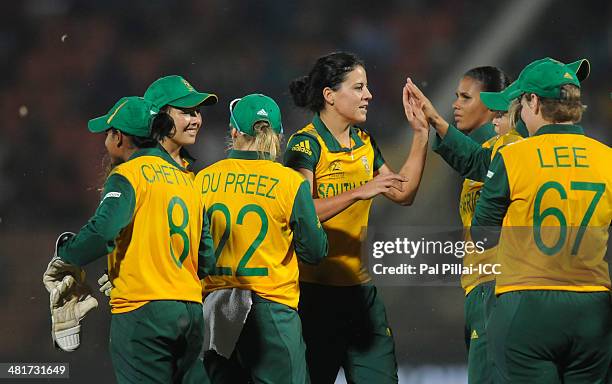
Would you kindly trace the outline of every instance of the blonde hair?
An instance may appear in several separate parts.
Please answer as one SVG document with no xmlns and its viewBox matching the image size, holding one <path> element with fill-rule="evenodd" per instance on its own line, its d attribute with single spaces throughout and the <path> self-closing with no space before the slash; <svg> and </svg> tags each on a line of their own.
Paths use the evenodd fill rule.
<svg viewBox="0 0 612 384">
<path fill-rule="evenodd" d="M 520 116 L 522 108 L 519 99 L 514 99 L 511 103 L 508 109 L 508 114 L 507 118 L 509 119 L 509 129 L 510 131 L 515 130 L 519 120 L 520 120 Z"/>
<path fill-rule="evenodd" d="M 270 159 L 274 161 L 279 157 L 281 148 L 281 135 L 274 132 L 269 123 L 265 121 L 259 121 L 254 124 L 253 129 L 255 133 L 254 137 L 246 134 L 240 135 L 234 140 L 232 140 L 229 146 L 231 149 L 246 148 L 254 148 L 254 150 L 258 152 L 259 157 L 262 158 L 269 154 Z"/>
<path fill-rule="evenodd" d="M 581 101 L 581 93 L 580 88 L 572 84 L 567 84 L 562 86 L 559 99 L 547 98 L 540 98 L 541 104 L 541 109 L 542 117 L 546 120 L 555 123 L 570 121 L 575 123 L 579 122 L 586 107 Z M 527 100 L 531 99 L 530 94 L 526 94 Z"/>
</svg>

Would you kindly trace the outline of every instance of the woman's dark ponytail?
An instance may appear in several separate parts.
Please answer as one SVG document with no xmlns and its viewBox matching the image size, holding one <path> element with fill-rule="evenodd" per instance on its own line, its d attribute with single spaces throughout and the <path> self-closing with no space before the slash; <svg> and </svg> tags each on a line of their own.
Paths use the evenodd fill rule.
<svg viewBox="0 0 612 384">
<path fill-rule="evenodd" d="M 289 85 L 289 89 L 293 99 L 295 105 L 299 107 L 307 107 L 308 94 L 309 80 L 310 80 L 308 76 L 303 76 L 292 81 Z"/>
</svg>

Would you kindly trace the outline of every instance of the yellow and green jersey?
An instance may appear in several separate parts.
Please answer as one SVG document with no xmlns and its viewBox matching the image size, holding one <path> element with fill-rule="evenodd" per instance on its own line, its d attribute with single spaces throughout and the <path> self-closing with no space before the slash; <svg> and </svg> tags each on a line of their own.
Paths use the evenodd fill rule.
<svg viewBox="0 0 612 384">
<path fill-rule="evenodd" d="M 437 153 L 456 171 L 463 177 L 469 179 L 480 182 L 484 182 L 492 159 L 495 153 L 502 147 L 510 142 L 513 142 L 529 136 L 528 132 L 524 123 L 520 119 L 515 129 L 499 137 L 492 146 L 488 145 L 482 145 L 486 140 L 479 142 L 467 136 L 452 125 L 451 124 L 444 138 L 437 136 L 431 148 Z"/>
<path fill-rule="evenodd" d="M 465 177 L 462 187 L 459 204 L 459 211 L 461 220 L 464 228 L 469 228 L 472 219 L 475 206 L 483 185 L 483 181 L 476 181 Z M 499 136 L 495 136 L 490 138 L 481 144 L 481 148 L 488 149 L 492 148 L 492 147 Z"/>
<path fill-rule="evenodd" d="M 462 274 L 461 279 L 461 283 L 466 295 L 470 293 L 472 289 L 484 282 L 495 280 L 495 274 L 484 274 L 485 269 L 477 267 L 480 265 L 495 264 L 496 256 L 496 249 L 492 248 L 480 253 L 479 252 L 467 253 L 463 261 L 464 265 L 473 267 L 469 269 L 471 273 Z M 464 240 L 472 241 L 469 230 L 473 218 L 475 207 L 481 192 L 482 187 L 484 183 L 469 179 L 465 179 L 462 192 L 462 198 L 460 208 L 460 212 L 464 229 Z M 492 160 L 499 149 L 511 143 L 524 139 L 527 135 L 526 129 L 522 134 L 515 129 L 503 135 L 498 135 L 486 141 L 481 147 L 485 153 L 491 153 L 488 159 Z M 469 196 L 465 204 L 463 199 L 464 196 Z M 488 161 L 484 165 L 489 166 L 491 161 Z M 465 190 L 469 193 L 464 194 Z"/>
<path fill-rule="evenodd" d="M 574 125 L 553 124 L 541 127 L 532 138 L 508 145 L 500 150 L 493 161 L 474 216 L 472 234 L 475 239 L 488 238 L 488 244 L 493 243 L 500 234 L 494 229 L 503 224 L 497 252 L 497 262 L 501 267 L 501 274 L 496 277 L 496 294 L 519 290 L 533 290 L 606 291 L 610 289 L 610 278 L 607 263 L 604 258 L 607 248 L 608 230 L 612 217 L 612 171 L 609 166 L 612 162 L 612 152 L 609 147 L 585 136 L 581 127 Z"/>
<path fill-rule="evenodd" d="M 108 253 L 108 274 L 113 287 L 110 303 L 112 313 L 122 313 L 136 309 L 153 300 L 175 300 L 202 302 L 201 285 L 197 269 L 202 266 L 198 259 L 198 249 L 201 238 L 202 228 L 206 228 L 200 196 L 193 183 L 194 174 L 176 163 L 161 147 L 140 149 L 126 162 L 115 167 L 106 181 L 102 200 L 94 216 L 80 232 L 60 249 L 60 258 L 80 266 Z"/>
<path fill-rule="evenodd" d="M 461 275 L 461 283 L 466 295 L 475 287 L 481 283 L 494 280 L 494 275 L 481 273 L 481 268 L 476 267 L 477 265 L 490 263 L 494 256 L 494 250 L 490 249 L 480 253 L 476 252 L 466 253 L 463 259 L 463 263 L 466 267 L 470 265 L 474 267 L 469 269 L 472 273 L 465 273 Z M 464 241 L 471 241 L 469 229 L 473 216 L 475 207 L 483 186 L 483 182 L 465 178 L 462 187 L 459 206 L 460 215 L 464 230 Z M 491 149 L 500 136 L 494 136 L 483 143 L 481 148 L 486 149 Z"/>
<path fill-rule="evenodd" d="M 374 173 L 384 164 L 384 160 L 378 148 L 369 133 L 358 127 L 350 127 L 351 148 L 343 148 L 325 126 L 317 114 L 311 123 L 290 137 L 285 154 L 285 164 L 295 170 L 306 169 L 313 172 L 313 198 L 329 198 L 362 186 L 373 178 Z M 370 278 L 361 260 L 361 252 L 371 204 L 371 200 L 359 200 L 322 224 L 327 234 L 329 241 L 329 255 L 318 267 L 300 263 L 300 281 L 337 286 L 351 286 L 368 282 Z"/>
<path fill-rule="evenodd" d="M 493 136 L 478 146 L 478 138 L 482 140 L 487 137 L 481 133 L 475 137 L 469 137 L 462 133 L 454 127 L 450 125 L 446 136 L 442 139 L 438 139 L 434 145 L 434 150 L 443 157 L 446 162 L 458 172 L 465 177 L 461 194 L 459 209 L 464 231 L 464 240 L 470 241 L 470 228 L 474 213 L 475 207 L 480 195 L 484 180 L 492 159 L 499 149 L 510 143 L 521 140 L 529 135 L 523 122 L 519 121 L 516 128 L 505 134 Z M 463 274 L 461 278 L 461 283 L 466 295 L 470 293 L 472 289 L 481 283 L 494 280 L 496 275 L 480 273 L 484 269 L 476 267 L 480 265 L 495 263 L 495 249 L 488 249 L 481 253 L 467 253 L 463 260 L 463 264 L 467 266 L 471 265 L 473 273 Z M 486 129 L 481 132 L 490 135 L 492 130 Z M 481 128 L 492 128 L 488 124 Z"/>
<path fill-rule="evenodd" d="M 327 255 L 327 239 L 315 212 L 308 182 L 297 172 L 265 158 L 261 158 L 256 151 L 234 151 L 230 152 L 229 158 L 218 162 L 197 173 L 195 185 L 206 209 L 215 246 L 214 256 L 206 262 L 206 276 L 202 283 L 205 292 L 228 288 L 249 289 L 264 298 L 296 308 L 299 300 L 298 269 L 298 259 L 308 263 L 317 263 Z"/>
<path fill-rule="evenodd" d="M 437 134 L 433 146 L 434 150 L 442 156 L 451 166 L 455 167 L 451 159 L 459 159 L 465 162 L 464 157 L 471 156 L 475 156 L 471 153 L 466 155 L 461 145 L 453 145 L 457 142 L 461 143 L 466 140 L 470 143 L 463 146 L 473 151 L 483 148 L 489 150 L 498 138 L 491 123 L 487 123 L 472 132 L 467 136 L 450 124 L 447 134 L 442 140 Z M 464 227 L 469 227 L 473 214 L 474 208 L 483 184 L 482 180 L 474 180 L 466 177 L 463 182 L 459 205 L 459 213 Z M 465 166 L 463 163 L 459 163 L 456 167 Z"/>
</svg>

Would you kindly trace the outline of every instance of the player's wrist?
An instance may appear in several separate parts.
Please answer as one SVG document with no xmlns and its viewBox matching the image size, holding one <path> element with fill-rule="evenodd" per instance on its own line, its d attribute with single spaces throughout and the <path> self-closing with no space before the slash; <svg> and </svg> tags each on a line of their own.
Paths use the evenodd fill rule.
<svg viewBox="0 0 612 384">
<path fill-rule="evenodd" d="M 444 120 L 440 115 L 436 115 L 432 120 L 430 123 L 441 137 L 445 136 L 447 132 L 449 127 L 449 123 Z"/>
<path fill-rule="evenodd" d="M 427 129 L 420 129 L 418 130 L 414 130 L 413 137 L 413 143 L 420 144 L 427 144 L 429 136 L 429 130 Z"/>
<path fill-rule="evenodd" d="M 364 185 L 349 191 L 348 193 L 349 197 L 349 203 L 353 203 L 360 200 L 364 200 L 365 193 L 364 192 L 364 188 L 368 184 Z"/>
</svg>

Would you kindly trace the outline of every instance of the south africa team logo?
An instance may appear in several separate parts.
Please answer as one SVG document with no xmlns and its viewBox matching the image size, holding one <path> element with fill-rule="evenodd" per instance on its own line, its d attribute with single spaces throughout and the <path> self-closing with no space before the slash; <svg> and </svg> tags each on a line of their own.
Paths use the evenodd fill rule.
<svg viewBox="0 0 612 384">
<path fill-rule="evenodd" d="M 186 81 L 188 80 L 182 79 L 182 81 L 185 86 L 188 90 L 188 91 L 193 92 L 194 90 L 193 86 L 188 82 Z"/>
</svg>

